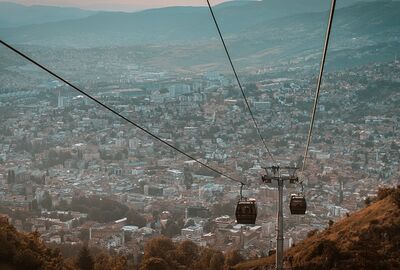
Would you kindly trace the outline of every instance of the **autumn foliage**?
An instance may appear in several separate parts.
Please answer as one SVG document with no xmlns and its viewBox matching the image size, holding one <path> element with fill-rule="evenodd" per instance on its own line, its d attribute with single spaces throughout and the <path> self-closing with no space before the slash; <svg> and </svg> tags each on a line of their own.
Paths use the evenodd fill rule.
<svg viewBox="0 0 400 270">
<path fill-rule="evenodd" d="M 0 220 L 0 270 L 51 270 L 125 270 L 129 269 L 152 270 L 228 270 L 242 260 L 239 252 L 235 250 L 228 251 L 226 254 L 209 248 L 200 247 L 190 241 L 183 241 L 175 244 L 171 239 L 164 236 L 154 238 L 146 243 L 143 257 L 140 265 L 136 268 L 128 268 L 128 262 L 126 258 L 118 255 L 111 256 L 103 252 L 95 254 L 91 249 L 84 245 L 77 246 L 77 253 L 72 257 L 64 258 L 58 248 L 53 249 L 45 246 L 38 233 L 25 233 L 19 232 L 5 220 Z"/>
<path fill-rule="evenodd" d="M 58 250 L 53 250 L 46 247 L 39 237 L 39 234 L 35 233 L 30 233 L 28 234 L 17 232 L 15 228 L 9 224 L 6 220 L 0 220 L 0 269 L 8 269 L 12 270 L 20 269 L 29 270 L 42 269 L 47 270 L 68 269 L 68 267 L 64 265 L 62 256 Z"/>
<path fill-rule="evenodd" d="M 126 258 L 119 256 L 113 256 L 103 253 L 93 256 L 90 251 L 86 246 L 81 247 L 78 254 L 75 258 L 71 258 L 65 259 L 58 248 L 54 249 L 45 246 L 38 233 L 23 233 L 18 231 L 4 219 L 0 219 L 0 269 L 3 270 L 123 270 L 127 269 L 127 263 Z"/>
<path fill-rule="evenodd" d="M 178 243 L 173 243 L 171 239 L 161 236 L 151 240 L 146 244 L 140 270 L 156 270 L 160 269 L 165 270 L 171 269 L 172 270 L 179 269 L 184 270 L 188 269 L 193 270 L 216 270 L 231 269 L 231 266 L 243 260 L 238 251 L 231 251 L 224 255 L 223 253 L 209 248 L 196 246 L 196 244 L 188 240 Z"/>
</svg>

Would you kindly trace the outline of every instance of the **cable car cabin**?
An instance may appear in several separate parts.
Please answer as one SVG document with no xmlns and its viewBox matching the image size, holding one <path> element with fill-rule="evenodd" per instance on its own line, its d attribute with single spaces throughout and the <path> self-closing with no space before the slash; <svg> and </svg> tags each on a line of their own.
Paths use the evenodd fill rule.
<svg viewBox="0 0 400 270">
<path fill-rule="evenodd" d="M 304 215 L 306 211 L 307 205 L 306 206 L 306 201 L 304 196 L 298 195 L 293 194 L 292 196 L 291 194 L 290 205 L 290 211 L 292 215 Z"/>
<path fill-rule="evenodd" d="M 248 200 L 242 199 L 238 202 L 235 213 L 237 222 L 239 224 L 255 224 L 256 219 L 257 215 L 257 208 L 256 201 L 253 199 Z"/>
</svg>

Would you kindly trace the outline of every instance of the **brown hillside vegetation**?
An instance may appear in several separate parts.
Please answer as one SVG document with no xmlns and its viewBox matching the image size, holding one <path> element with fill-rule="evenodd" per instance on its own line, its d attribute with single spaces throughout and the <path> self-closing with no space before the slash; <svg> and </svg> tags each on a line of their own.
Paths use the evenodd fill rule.
<svg viewBox="0 0 400 270">
<path fill-rule="evenodd" d="M 20 269 L 29 270 L 42 269 L 46 270 L 59 269 L 68 269 L 63 264 L 63 259 L 61 255 L 57 250 L 53 250 L 46 247 L 39 238 L 39 234 L 33 233 L 28 234 L 17 232 L 13 226 L 9 225 L 6 220 L 0 220 L 0 269 L 9 270 L 16 270 Z"/>
<path fill-rule="evenodd" d="M 110 256 L 104 253 L 101 253 L 94 257 L 90 253 L 86 246 L 81 247 L 78 255 L 69 259 L 65 259 L 58 248 L 54 249 L 47 247 L 40 238 L 39 233 L 28 233 L 18 232 L 13 226 L 9 224 L 7 220 L 0 217 L 0 270 L 126 270 L 127 266 L 125 258 L 118 256 Z"/>
<path fill-rule="evenodd" d="M 144 254 L 141 265 L 136 267 L 128 267 L 126 258 L 115 255 L 113 256 L 103 253 L 93 256 L 91 251 L 85 246 L 80 246 L 78 254 L 66 259 L 61 255 L 60 249 L 47 248 L 40 238 L 39 233 L 27 233 L 19 232 L 5 219 L 0 219 L 0 270 L 125 270 L 129 269 L 152 270 L 184 270 L 188 269 L 195 270 L 229 270 L 233 268 L 230 268 L 243 260 L 239 252 L 235 250 L 231 250 L 225 253 L 208 248 L 200 247 L 188 240 L 179 243 L 175 243 L 169 238 L 163 236 L 154 238 L 147 242 L 145 247 Z"/>
<path fill-rule="evenodd" d="M 242 258 L 238 251 L 234 250 L 230 250 L 224 254 L 222 252 L 214 250 L 210 248 L 199 247 L 194 243 L 188 240 L 178 243 L 173 243 L 171 239 L 161 236 L 152 239 L 146 244 L 140 270 L 211 270 L 231 270 L 231 267 L 242 261 Z"/>
<path fill-rule="evenodd" d="M 285 254 L 286 258 L 292 257 L 292 269 L 297 270 L 328 270 L 365 269 L 372 270 L 377 269 L 381 270 L 400 269 L 400 185 L 396 188 L 384 188 L 379 190 L 377 198 L 367 207 L 343 219 L 321 232 L 315 233 L 308 238 L 291 248 Z M 265 258 L 246 262 L 239 264 L 234 268 L 237 270 L 245 270 L 272 269 L 275 258 L 273 256 Z"/>
</svg>

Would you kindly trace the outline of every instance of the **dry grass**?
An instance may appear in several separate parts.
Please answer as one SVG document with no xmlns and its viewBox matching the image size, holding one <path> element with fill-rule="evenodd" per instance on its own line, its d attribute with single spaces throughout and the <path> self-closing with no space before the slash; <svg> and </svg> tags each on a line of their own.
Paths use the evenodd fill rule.
<svg viewBox="0 0 400 270">
<path fill-rule="evenodd" d="M 398 200 L 400 193 L 400 187 L 396 189 L 392 189 L 392 193 L 372 204 L 368 207 L 350 215 L 321 232 L 319 232 L 304 240 L 288 250 L 284 256 L 293 256 L 293 269 L 301 270 L 348 269 L 375 269 L 379 270 L 386 269 L 400 269 L 400 207 Z M 263 259 L 248 261 L 240 264 L 235 267 L 236 270 L 258 269 L 263 269 L 274 264 L 274 257 L 268 257 Z"/>
</svg>

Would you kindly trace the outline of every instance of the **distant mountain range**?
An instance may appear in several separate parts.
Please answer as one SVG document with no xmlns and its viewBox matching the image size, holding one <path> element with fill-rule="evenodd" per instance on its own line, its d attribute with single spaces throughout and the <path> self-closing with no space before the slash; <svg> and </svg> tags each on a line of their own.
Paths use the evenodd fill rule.
<svg viewBox="0 0 400 270">
<path fill-rule="evenodd" d="M 221 45 L 208 9 L 204 7 L 170 7 L 130 13 L 118 12 L 100 12 L 93 14 L 88 14 L 81 10 L 68 10 L 80 18 L 40 24 L 0 28 L 0 38 L 15 44 L 78 48 L 145 46 L 151 57 L 162 63 L 164 57 L 167 65 L 171 65 L 171 57 L 177 65 L 189 66 L 194 65 L 207 65 L 220 58 L 215 55 L 220 54 Z M 235 61 L 244 65 L 263 63 L 300 57 L 306 62 L 311 59 L 314 66 L 321 49 L 327 22 L 330 1 L 312 0 L 266 0 L 262 1 L 238 1 L 226 2 L 215 7 L 215 13 Z M 340 61 L 357 57 L 366 57 L 366 59 L 355 59 L 358 64 L 368 62 L 368 57 L 379 58 L 378 51 L 381 47 L 386 57 L 391 55 L 400 42 L 400 1 L 376 1 L 358 2 L 354 0 L 338 1 L 334 20 L 333 31 L 330 47 L 333 56 L 338 55 Z M 155 53 L 150 51 L 156 46 Z M 42 19 L 50 20 L 45 15 Z M 334 58 L 330 57 L 330 61 L 335 62 Z M 5 18 L 1 16 L 0 21 Z"/>
<path fill-rule="evenodd" d="M 87 17 L 96 13 L 96 12 L 84 10 L 76 8 L 55 7 L 49 6 L 26 6 L 13 3 L 9 2 L 0 2 L 0 28 L 11 27 L 15 27 L 34 24 L 39 24 L 43 23 L 61 21 L 66 20 L 77 19 Z"/>
<path fill-rule="evenodd" d="M 97 13 L 97 12 L 73 8 L 37 5 L 27 6 L 9 2 L 0 2 L 0 28 L 24 26 L 27 25 L 78 19 L 85 18 Z M 234 1 L 225 2 L 217 6 L 216 9 L 225 10 L 227 11 L 224 13 L 236 13 L 238 7 L 248 6 L 245 8 L 249 10 L 260 7 L 259 14 L 272 18 L 303 12 L 322 11 L 327 9 L 328 1 L 312 0 L 272 0 L 260 1 L 238 0 Z M 357 0 L 349 0 L 345 1 L 339 1 L 338 6 L 344 6 L 352 4 Z M 203 8 L 204 12 L 208 11 Z"/>
<path fill-rule="evenodd" d="M 74 9 L 34 6 L 29 8 L 8 3 L 0 3 L 0 20 L 7 23 L 0 23 L 3 28 L 8 25 L 24 24 L 29 21 L 34 24 L 0 31 L 2 38 L 18 43 L 41 45 L 83 47 L 156 43 L 178 44 L 205 41 L 215 36 L 215 29 L 210 18 L 208 9 L 204 7 L 175 7 L 147 10 L 133 13 L 113 12 L 100 12 L 92 15 L 89 11 Z M 310 19 L 317 19 L 318 26 L 325 22 L 326 14 L 312 14 L 291 18 L 289 17 L 298 14 L 325 11 L 329 9 L 329 1 L 313 0 L 265 0 L 263 1 L 235 1 L 222 4 L 215 7 L 215 12 L 223 30 L 226 35 L 232 35 L 246 33 L 267 31 L 271 29 L 268 22 L 273 21 L 275 27 L 293 20 L 302 24 L 308 22 L 315 23 Z M 355 0 L 338 1 L 338 8 L 356 3 Z M 383 6 L 382 3 L 375 3 L 374 7 Z M 381 9 L 371 15 L 384 15 L 379 13 Z M 40 25 L 41 20 L 47 22 Z"/>
</svg>

